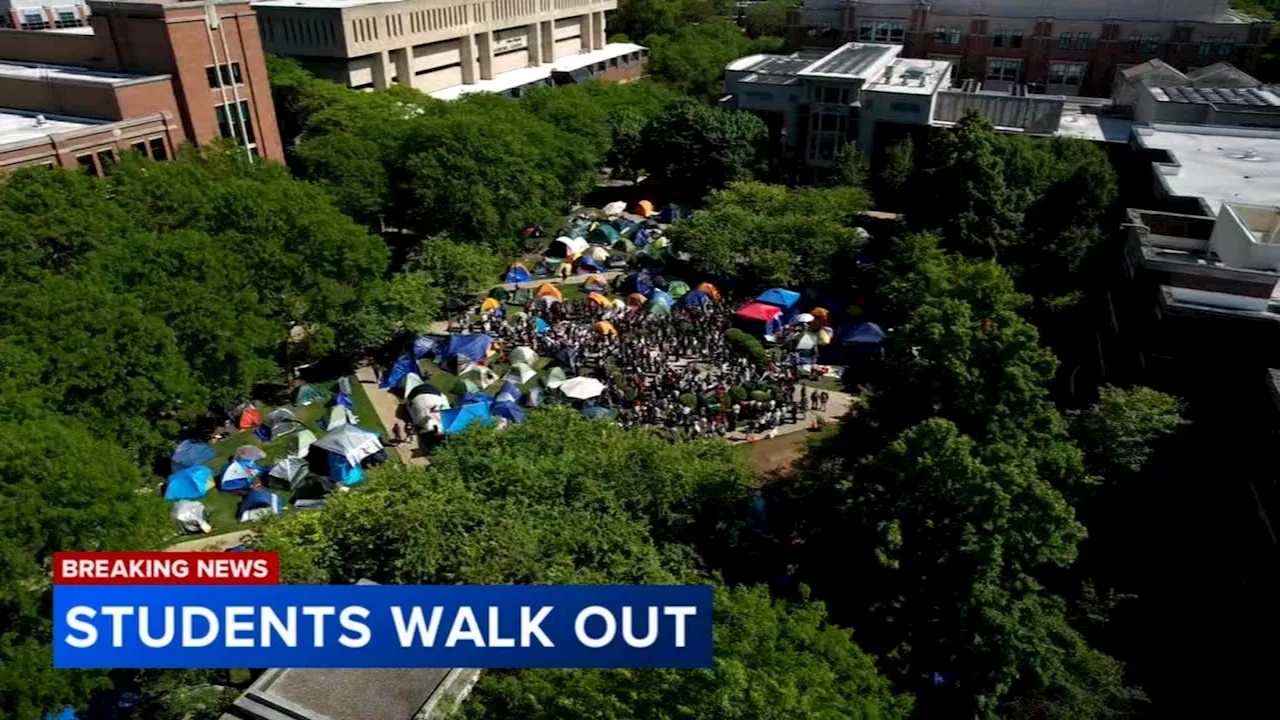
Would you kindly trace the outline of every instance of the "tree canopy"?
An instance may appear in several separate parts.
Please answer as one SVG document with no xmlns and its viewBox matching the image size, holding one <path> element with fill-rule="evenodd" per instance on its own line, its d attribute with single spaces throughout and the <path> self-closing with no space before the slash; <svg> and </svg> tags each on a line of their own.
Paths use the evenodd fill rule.
<svg viewBox="0 0 1280 720">
<path fill-rule="evenodd" d="M 674 196 L 697 203 L 709 191 L 722 188 L 732 182 L 749 179 L 762 170 L 764 144 L 767 138 L 767 129 L 763 121 L 750 113 L 719 108 L 689 100 L 684 100 L 670 105 L 650 120 L 642 132 L 644 152 L 650 159 L 647 166 L 652 178 Z"/>
<path fill-rule="evenodd" d="M 784 45 L 780 38 L 766 36 L 751 39 L 731 20 L 725 17 L 716 17 L 700 23 L 684 24 L 675 29 L 643 37 L 642 43 L 650 48 L 648 71 L 651 76 L 669 85 L 678 92 L 703 101 L 713 101 L 723 95 L 723 78 L 726 65 L 733 60 L 747 55 L 779 51 Z"/>
</svg>

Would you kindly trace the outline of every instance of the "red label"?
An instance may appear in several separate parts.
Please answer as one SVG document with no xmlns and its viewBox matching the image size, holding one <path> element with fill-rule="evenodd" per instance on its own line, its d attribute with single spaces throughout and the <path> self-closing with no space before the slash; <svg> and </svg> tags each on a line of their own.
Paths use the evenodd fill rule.
<svg viewBox="0 0 1280 720">
<path fill-rule="evenodd" d="M 54 583 L 66 585 L 259 585 L 279 584 L 279 555 L 273 552 L 55 552 L 54 557 Z"/>
</svg>

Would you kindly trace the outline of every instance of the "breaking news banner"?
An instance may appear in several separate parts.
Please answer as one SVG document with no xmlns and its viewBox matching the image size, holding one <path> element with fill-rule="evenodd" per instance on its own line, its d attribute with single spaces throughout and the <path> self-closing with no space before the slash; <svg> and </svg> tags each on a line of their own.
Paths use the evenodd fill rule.
<svg viewBox="0 0 1280 720">
<path fill-rule="evenodd" d="M 706 668 L 712 665 L 712 588 L 708 586 L 399 586 L 365 585 L 315 586 L 266 584 L 278 582 L 278 557 L 273 553 L 62 553 L 55 557 L 54 623 L 54 666 L 58 668 L 215 668 L 240 667 L 345 668 Z"/>
</svg>

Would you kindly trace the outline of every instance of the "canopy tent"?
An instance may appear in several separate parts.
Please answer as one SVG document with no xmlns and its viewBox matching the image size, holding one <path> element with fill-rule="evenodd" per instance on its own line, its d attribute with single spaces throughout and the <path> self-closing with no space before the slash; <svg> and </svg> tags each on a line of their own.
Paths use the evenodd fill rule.
<svg viewBox="0 0 1280 720">
<path fill-rule="evenodd" d="M 882 328 L 874 322 L 863 322 L 855 325 L 845 334 L 842 341 L 845 346 L 878 347 L 882 344 L 886 336 Z"/>
<path fill-rule="evenodd" d="M 564 382 L 559 388 L 560 392 L 571 399 L 585 400 L 597 397 L 604 392 L 604 384 L 595 378 L 585 377 L 574 377 Z"/>
<path fill-rule="evenodd" d="M 417 359 L 434 355 L 442 349 L 447 339 L 445 336 L 433 335 L 420 335 L 414 338 L 412 353 L 413 357 Z"/>
<path fill-rule="evenodd" d="M 451 358 L 461 355 L 474 362 L 485 359 L 493 340 L 489 335 L 481 333 L 463 335 L 459 334 L 450 335 L 445 347 L 444 355 Z"/>
<path fill-rule="evenodd" d="M 508 382 L 518 385 L 523 385 L 537 376 L 537 372 L 530 364 L 524 363 L 513 363 L 505 379 Z"/>
<path fill-rule="evenodd" d="M 331 431 L 349 424 L 353 425 L 357 424 L 357 419 L 350 409 L 342 405 L 334 405 L 330 410 L 324 429 Z"/>
<path fill-rule="evenodd" d="M 212 528 L 207 519 L 207 512 L 203 504 L 189 500 L 179 500 L 173 503 L 171 511 L 171 517 L 182 534 L 199 534 L 211 532 Z M 75 720 L 73 715 L 71 720 Z"/>
<path fill-rule="evenodd" d="M 547 388 L 554 390 L 560 387 L 567 381 L 567 377 L 563 368 L 559 367 L 552 367 L 547 373 L 544 379 L 544 383 Z"/>
<path fill-rule="evenodd" d="M 594 245 L 598 245 L 610 246 L 617 241 L 621 237 L 619 231 L 609 224 L 601 224 L 587 235 L 587 241 Z"/>
<path fill-rule="evenodd" d="M 487 297 L 482 302 L 480 309 L 481 312 L 489 312 L 500 308 L 502 304 L 499 300 L 493 297 Z"/>
<path fill-rule="evenodd" d="M 697 286 L 696 290 L 706 293 L 712 300 L 717 301 L 721 300 L 721 295 L 717 287 L 713 284 L 709 282 L 703 282 Z"/>
<path fill-rule="evenodd" d="M 248 494 L 241 502 L 237 511 L 238 521 L 242 523 L 251 522 L 281 513 L 282 504 L 279 496 L 267 490 L 258 490 Z"/>
<path fill-rule="evenodd" d="M 405 378 L 402 390 L 404 398 L 408 398 L 419 388 L 425 384 L 420 375 L 416 373 L 412 373 Z"/>
<path fill-rule="evenodd" d="M 411 373 L 417 373 L 419 369 L 416 361 L 410 354 L 400 356 L 382 376 L 379 385 L 380 389 L 387 390 L 398 388 L 405 378 Z"/>
<path fill-rule="evenodd" d="M 605 309 L 611 306 L 609 299 L 597 292 L 593 292 L 588 294 L 586 301 L 590 304 L 594 305 L 595 308 Z"/>
<path fill-rule="evenodd" d="M 643 217 L 648 217 L 656 213 L 653 203 L 648 200 L 640 200 L 637 205 L 634 213 Z"/>
<path fill-rule="evenodd" d="M 563 301 L 563 295 L 555 284 L 549 282 L 538 286 L 535 292 L 535 297 L 541 298 L 544 297 L 551 297 L 559 301 Z"/>
<path fill-rule="evenodd" d="M 256 477 L 261 473 L 262 469 L 255 461 L 247 460 L 231 460 L 224 465 L 219 474 L 219 489 L 225 492 L 233 492 L 247 489 L 252 486 Z"/>
<path fill-rule="evenodd" d="M 294 391 L 293 403 L 301 408 L 317 402 L 323 402 L 328 396 L 327 392 L 313 384 L 302 384 Z"/>
<path fill-rule="evenodd" d="M 237 449 L 234 455 L 236 459 L 256 462 L 267 458 L 267 453 L 262 448 L 252 445 L 243 445 Z"/>
<path fill-rule="evenodd" d="M 598 274 L 604 270 L 604 262 L 596 259 L 588 255 L 584 255 L 575 262 L 575 271 L 580 274 Z"/>
<path fill-rule="evenodd" d="M 654 289 L 649 274 L 642 272 L 636 272 L 625 277 L 620 289 L 620 294 L 631 294 L 636 293 L 647 296 Z"/>
<path fill-rule="evenodd" d="M 793 291 L 782 288 L 772 288 L 764 292 L 756 298 L 756 302 L 775 306 L 788 313 L 797 307 L 801 297 L 798 292 Z"/>
<path fill-rule="evenodd" d="M 213 472 L 209 467 L 202 465 L 196 465 L 179 470 L 168 477 L 164 495 L 166 501 L 194 500 L 205 496 L 212 484 Z"/>
<path fill-rule="evenodd" d="M 172 453 L 171 458 L 172 466 L 175 471 L 204 464 L 217 457 L 217 452 L 207 443 L 191 440 L 183 440 Z"/>
<path fill-rule="evenodd" d="M 348 464 L 357 465 L 370 456 L 383 449 L 383 445 L 375 433 L 347 424 L 329 432 L 323 437 L 314 443 L 314 446 L 344 458 Z"/>
<path fill-rule="evenodd" d="M 626 304 L 633 307 L 640 307 L 646 304 L 648 300 L 643 294 L 637 293 L 632 293 L 626 297 Z"/>
<path fill-rule="evenodd" d="M 593 325 L 593 329 L 599 334 L 612 337 L 618 337 L 618 332 L 611 322 L 605 321 L 598 321 Z"/>
<path fill-rule="evenodd" d="M 240 430 L 247 430 L 255 428 L 261 423 L 261 419 L 259 411 L 256 407 L 251 404 L 242 411 L 239 416 L 237 425 Z"/>
<path fill-rule="evenodd" d="M 491 424 L 490 405 L 482 403 L 473 403 L 454 409 L 445 410 L 441 414 L 441 431 L 447 435 L 460 433 L 472 425 L 478 423 L 486 427 Z"/>
<path fill-rule="evenodd" d="M 516 262 L 511 265 L 504 276 L 504 282 L 511 283 L 528 282 L 531 278 L 529 271 L 522 263 Z"/>
<path fill-rule="evenodd" d="M 348 487 L 356 485 L 363 481 L 364 473 L 361 465 L 350 463 L 338 455 L 330 453 L 328 457 L 328 476 L 332 482 Z"/>
<path fill-rule="evenodd" d="M 296 457 L 305 458 L 311 446 L 317 440 L 315 435 L 310 429 L 304 429 L 290 438 L 287 447 L 288 455 Z"/>
<path fill-rule="evenodd" d="M 677 300 L 682 298 L 692 290 L 687 283 L 677 280 L 670 283 L 666 291 Z"/>
<path fill-rule="evenodd" d="M 680 300 L 680 306 L 687 308 L 701 308 L 711 303 L 711 297 L 706 293 L 699 290 L 694 290 L 684 295 Z"/>
<path fill-rule="evenodd" d="M 606 216 L 618 216 L 625 212 L 626 208 L 626 204 L 625 201 L 615 201 L 607 204 L 601 209 Z"/>
<path fill-rule="evenodd" d="M 546 253 L 546 257 L 569 260 L 575 258 L 588 248 L 589 244 L 586 239 L 578 237 L 573 238 L 564 236 L 561 236 L 552 241 Z"/>
<path fill-rule="evenodd" d="M 735 323 L 744 330 L 760 336 L 774 335 L 782 326 L 781 318 L 783 311 L 776 306 L 757 302 L 753 302 L 743 306 L 735 314 Z"/>
<path fill-rule="evenodd" d="M 274 439 L 304 429 L 304 425 L 290 409 L 281 407 L 274 410 L 268 416 L 266 424 L 269 428 Z"/>
<path fill-rule="evenodd" d="M 523 422 L 525 418 L 524 413 L 515 401 L 503 401 L 501 402 L 495 402 L 490 409 L 492 417 L 502 418 L 513 424 L 518 424 Z"/>
<path fill-rule="evenodd" d="M 475 363 L 471 363 L 462 368 L 458 374 L 458 378 L 465 381 L 470 381 L 480 388 L 485 388 L 497 381 L 498 377 L 494 371 L 486 366 Z"/>
<path fill-rule="evenodd" d="M 523 363 L 531 365 L 538 359 L 537 353 L 531 348 L 527 346 L 518 346 L 509 354 L 509 360 L 513 363 Z"/>
<path fill-rule="evenodd" d="M 589 292 L 593 292 L 605 290 L 608 286 L 608 281 L 603 275 L 597 274 L 593 274 L 586 279 L 583 285 L 584 289 Z"/>
<path fill-rule="evenodd" d="M 488 293 L 488 297 L 496 299 L 502 302 L 508 301 L 512 293 L 504 287 L 500 285 L 498 286 L 494 286 Z"/>
<path fill-rule="evenodd" d="M 268 472 L 268 477 L 275 479 L 286 485 L 291 489 L 295 489 L 303 485 L 308 474 L 309 470 L 308 462 L 301 457 L 287 456 L 276 463 Z"/>
</svg>

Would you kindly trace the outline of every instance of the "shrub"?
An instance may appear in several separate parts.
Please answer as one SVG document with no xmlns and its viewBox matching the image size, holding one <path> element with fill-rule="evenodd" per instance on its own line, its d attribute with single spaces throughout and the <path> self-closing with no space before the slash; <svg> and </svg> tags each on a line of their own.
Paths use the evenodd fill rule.
<svg viewBox="0 0 1280 720">
<path fill-rule="evenodd" d="M 759 390 L 750 392 L 750 398 L 754 401 L 766 401 L 770 399 L 769 393 Z"/>
<path fill-rule="evenodd" d="M 729 342 L 740 352 L 750 358 L 759 365 L 767 365 L 769 361 L 769 355 L 758 339 L 739 329 L 733 328 L 728 331 L 726 335 Z"/>
<path fill-rule="evenodd" d="M 728 401 L 731 403 L 740 403 L 746 400 L 748 396 L 747 391 L 742 386 L 733 386 L 728 391 Z"/>
<path fill-rule="evenodd" d="M 684 405 L 691 408 L 695 408 L 697 405 L 697 397 L 691 393 L 687 393 L 680 396 L 679 401 Z"/>
</svg>

